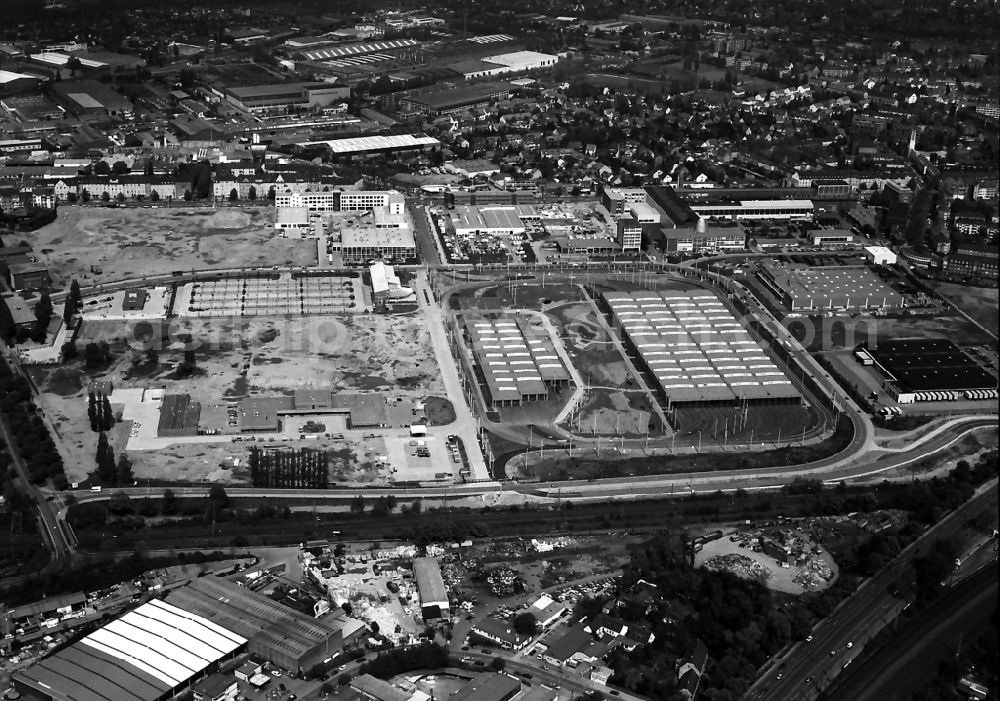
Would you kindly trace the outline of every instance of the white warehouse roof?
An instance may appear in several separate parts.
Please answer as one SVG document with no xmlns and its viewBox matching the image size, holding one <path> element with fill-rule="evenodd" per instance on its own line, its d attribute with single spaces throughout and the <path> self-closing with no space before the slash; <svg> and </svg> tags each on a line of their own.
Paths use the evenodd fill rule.
<svg viewBox="0 0 1000 701">
<path fill-rule="evenodd" d="M 400 135 L 359 137 L 302 143 L 297 145 L 303 146 L 316 145 L 326 145 L 334 154 L 376 151 L 390 149 L 413 148 L 425 146 L 436 146 L 441 143 L 436 139 L 422 135 L 416 136 L 408 134 Z"/>
</svg>

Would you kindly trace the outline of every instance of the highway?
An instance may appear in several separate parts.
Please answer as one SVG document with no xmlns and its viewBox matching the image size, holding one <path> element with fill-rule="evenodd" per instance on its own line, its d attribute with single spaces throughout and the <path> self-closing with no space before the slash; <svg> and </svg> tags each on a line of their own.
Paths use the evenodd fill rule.
<svg viewBox="0 0 1000 701">
<path fill-rule="evenodd" d="M 890 593 L 895 583 L 910 580 L 913 575 L 911 560 L 930 542 L 955 537 L 961 532 L 966 521 L 981 513 L 997 509 L 997 483 L 995 479 L 979 489 L 974 497 L 943 519 L 903 551 L 891 563 L 865 582 L 828 617 L 823 619 L 813 631 L 811 641 L 798 643 L 763 674 L 748 692 L 745 698 L 754 701 L 807 701 L 812 699 L 860 653 L 866 641 L 906 606 L 906 602 Z"/>
<path fill-rule="evenodd" d="M 968 643 L 984 630 L 996 605 L 998 592 L 998 570 L 995 554 L 992 562 L 947 591 L 944 596 L 898 632 L 890 642 L 843 674 L 836 685 L 823 695 L 823 699 L 850 699 L 854 701 L 878 701 L 896 698 L 907 698 L 937 674 L 939 662 L 955 653 L 963 638 Z"/>
</svg>

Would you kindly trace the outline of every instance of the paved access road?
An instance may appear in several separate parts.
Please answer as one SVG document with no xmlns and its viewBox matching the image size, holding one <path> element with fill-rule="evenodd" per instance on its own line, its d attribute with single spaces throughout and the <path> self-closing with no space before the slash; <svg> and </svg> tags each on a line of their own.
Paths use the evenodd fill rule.
<svg viewBox="0 0 1000 701">
<path fill-rule="evenodd" d="M 897 582 L 910 580 L 913 575 L 911 559 L 932 541 L 954 537 L 960 534 L 969 518 L 998 508 L 997 482 L 993 480 L 980 488 L 974 497 L 946 517 L 908 547 L 886 567 L 863 583 L 856 593 L 847 599 L 828 617 L 822 620 L 813 631 L 812 641 L 799 643 L 752 687 L 745 698 L 755 701 L 805 701 L 815 698 L 823 687 L 843 670 L 845 664 L 859 654 L 867 638 L 876 632 L 880 624 L 893 618 L 907 603 L 890 592 Z"/>
</svg>

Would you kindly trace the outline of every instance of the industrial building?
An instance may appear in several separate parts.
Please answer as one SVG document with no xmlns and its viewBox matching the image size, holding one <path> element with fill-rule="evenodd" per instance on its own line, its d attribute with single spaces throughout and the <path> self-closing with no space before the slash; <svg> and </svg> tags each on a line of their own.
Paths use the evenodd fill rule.
<svg viewBox="0 0 1000 701">
<path fill-rule="evenodd" d="M 132 103 L 125 97 L 114 91 L 110 86 L 96 80 L 87 79 L 83 80 L 55 82 L 51 84 L 52 94 L 57 103 L 73 114 L 79 116 L 105 116 L 124 117 L 131 116 L 134 110 Z"/>
<path fill-rule="evenodd" d="M 446 587 L 441 572 L 440 565 L 435 557 L 414 558 L 412 565 L 414 577 L 420 599 L 421 613 L 425 622 L 431 622 L 449 617 L 449 603 Z"/>
<path fill-rule="evenodd" d="M 516 74 L 545 69 L 554 67 L 559 60 L 558 56 L 531 51 L 518 51 L 489 56 L 476 60 L 463 61 L 452 65 L 451 68 L 469 80 L 509 74 Z"/>
<path fill-rule="evenodd" d="M 198 434 L 201 407 L 200 403 L 191 401 L 190 394 L 168 394 L 163 396 L 160 405 L 160 412 L 157 429 L 157 437 L 193 436 Z"/>
<path fill-rule="evenodd" d="M 985 370 L 951 341 L 943 339 L 902 339 L 893 341 L 879 342 L 876 348 L 867 349 L 867 354 L 873 358 L 875 365 L 887 379 L 886 388 L 894 399 L 901 404 L 917 402 L 992 399 L 997 398 L 997 378 Z"/>
<path fill-rule="evenodd" d="M 294 673 L 302 672 L 339 652 L 343 645 L 343 622 L 332 615 L 317 619 L 286 607 L 265 596 L 224 579 L 210 575 L 194 579 L 188 584 L 169 593 L 166 600 L 169 604 L 204 618 L 245 638 L 250 652 Z"/>
<path fill-rule="evenodd" d="M 421 134 L 396 134 L 388 135 L 355 137 L 309 142 L 301 142 L 296 145 L 301 147 L 318 146 L 325 146 L 333 157 L 370 156 L 402 153 L 416 151 L 426 151 L 441 145 L 438 139 Z"/>
<path fill-rule="evenodd" d="M 264 85 L 227 87 L 223 91 L 226 100 L 235 106 L 247 111 L 256 112 L 283 110 L 290 108 L 324 107 L 348 100 L 350 96 L 350 88 L 345 86 L 337 86 L 326 83 L 284 83 Z"/>
<path fill-rule="evenodd" d="M 864 267 L 817 267 L 764 260 L 760 263 L 758 277 L 782 302 L 790 312 L 829 310 L 889 309 L 903 307 L 905 297 L 887 285 L 872 271 Z"/>
<path fill-rule="evenodd" d="M 604 299 L 625 342 L 641 360 L 642 364 L 652 377 L 669 410 L 695 405 L 724 405 L 742 402 L 797 402 L 801 397 L 786 375 L 764 351 L 760 344 L 745 330 L 733 314 L 715 294 L 706 291 L 680 292 L 678 291 L 605 292 Z"/>
<path fill-rule="evenodd" d="M 524 320 L 507 315 L 502 315 L 498 318 L 466 317 L 465 324 L 467 337 L 486 388 L 487 399 L 494 407 L 507 406 L 520 406 L 523 402 L 547 399 L 551 387 L 568 385 L 570 374 L 547 332 L 529 328 Z"/>
<path fill-rule="evenodd" d="M 492 206 L 483 208 L 475 207 L 460 207 L 451 212 L 451 216 L 456 235 L 461 236 L 519 236 L 525 234 L 526 228 L 519 216 L 515 207 Z"/>
<path fill-rule="evenodd" d="M 738 220 L 812 220 L 815 210 L 812 200 L 741 200 L 726 202 L 710 199 L 689 201 L 689 205 L 693 211 L 702 217 Z"/>
<path fill-rule="evenodd" d="M 403 111 L 421 113 L 435 116 L 455 113 L 509 99 L 512 86 L 507 83 L 484 83 L 455 89 L 411 94 L 399 98 L 399 104 Z"/>
<path fill-rule="evenodd" d="M 220 662 L 231 659 L 246 649 L 247 639 L 201 616 L 165 602 L 154 600 L 141 606 L 13 676 L 14 687 L 29 697 L 58 701 L 158 701 L 168 699 L 218 668 Z"/>
</svg>

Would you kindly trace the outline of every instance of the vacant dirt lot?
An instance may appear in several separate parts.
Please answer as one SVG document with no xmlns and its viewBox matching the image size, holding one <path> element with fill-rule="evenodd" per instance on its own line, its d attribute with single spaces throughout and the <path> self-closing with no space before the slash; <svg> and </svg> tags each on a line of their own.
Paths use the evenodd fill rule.
<svg viewBox="0 0 1000 701">
<path fill-rule="evenodd" d="M 57 286 L 67 285 L 74 277 L 84 284 L 166 273 L 177 270 L 284 265 L 316 265 L 317 251 L 315 241 L 278 238 L 273 227 L 273 210 L 269 208 L 129 208 L 109 209 L 91 206 L 61 206 L 57 221 L 25 237 L 40 258 L 47 263 Z"/>
<path fill-rule="evenodd" d="M 445 393 L 428 335 L 419 317 L 374 315 L 359 317 L 300 317 L 236 319 L 174 319 L 162 328 L 146 322 L 86 321 L 76 344 L 82 351 L 89 342 L 108 342 L 114 357 L 109 367 L 87 371 L 81 359 L 55 370 L 38 368 L 35 379 L 43 389 L 41 403 L 57 428 L 69 478 L 80 481 L 93 469 L 97 435 L 91 431 L 87 417 L 87 384 L 92 377 L 111 380 L 116 388 L 161 388 L 171 393 L 187 393 L 203 404 L 223 404 L 251 395 L 284 393 L 301 388 L 331 389 L 344 392 L 381 391 L 418 398 Z M 217 446 L 202 444 L 172 446 L 169 451 L 130 452 L 137 476 L 184 480 L 225 478 L 214 473 L 221 458 L 232 452 L 231 444 Z M 109 437 L 117 453 L 125 449 L 129 430 L 127 424 L 119 424 Z M 196 370 L 180 377 L 177 370 L 187 348 L 195 350 Z M 341 479 L 372 479 L 362 475 L 345 460 Z M 147 353 L 138 340 L 152 337 L 156 354 Z"/>
<path fill-rule="evenodd" d="M 1000 307 L 998 307 L 998 289 L 975 287 L 936 281 L 927 282 L 940 294 L 954 303 L 982 325 L 996 333 L 1000 324 Z"/>
</svg>

